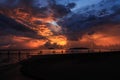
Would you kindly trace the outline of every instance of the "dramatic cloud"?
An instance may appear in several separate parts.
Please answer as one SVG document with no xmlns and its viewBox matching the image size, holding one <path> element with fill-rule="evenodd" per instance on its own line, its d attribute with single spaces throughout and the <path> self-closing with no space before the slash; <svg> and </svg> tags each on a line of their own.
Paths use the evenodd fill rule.
<svg viewBox="0 0 120 80">
<path fill-rule="evenodd" d="M 0 0 L 0 32 L 1 42 L 0 46 L 3 48 L 39 48 L 45 46 L 45 47 L 52 46 L 60 46 L 65 47 L 63 46 L 68 45 L 68 47 L 83 46 L 91 47 L 91 43 L 92 44 L 96 47 L 116 46 L 120 45 L 119 42 L 120 38 L 119 35 L 120 15 L 120 0 L 115 0 L 117 1 L 111 0 L 99 0 L 101 1 L 95 0 L 89 0 L 92 2 L 91 3 L 86 0 L 35 0 Z M 2 40 L 4 39 L 5 41 Z"/>
<path fill-rule="evenodd" d="M 80 43 L 83 45 L 87 45 L 87 46 L 96 48 L 96 46 L 99 47 L 104 47 L 108 48 L 106 47 L 117 48 L 115 49 L 120 48 L 117 46 L 120 46 L 120 36 L 119 35 L 120 31 L 119 33 L 120 29 L 120 24 L 107 24 L 103 25 L 94 27 L 94 29 L 92 28 L 93 29 L 89 30 L 89 32 L 92 30 L 95 30 L 95 32 L 91 34 L 88 33 L 83 35 L 83 37 L 79 39 Z"/>
<path fill-rule="evenodd" d="M 71 11 L 63 5 L 56 5 L 54 0 L 43 0 L 45 1 L 39 0 L 7 0 L 5 1 L 1 1 L 0 4 L 2 4 L 0 8 L 0 25 L 0 29 L 4 31 L 1 32 L 1 36 L 5 35 L 7 36 L 9 35 L 16 36 L 16 38 L 17 40 L 21 38 L 27 37 L 28 39 L 22 39 L 25 40 L 25 41 L 20 41 L 22 42 L 16 41 L 14 40 L 16 39 L 9 39 L 14 42 L 16 47 L 20 42 L 21 46 L 25 46 L 26 48 L 35 48 L 39 47 L 43 44 L 50 43 L 50 45 L 57 44 L 55 45 L 63 46 L 67 44 L 67 39 L 65 35 L 64 35 L 62 31 L 62 27 L 57 24 L 59 18 L 60 18 L 68 14 Z M 14 46 L 10 44 L 9 43 L 10 47 L 9 48 Z M 31 42 L 25 42 L 28 41 L 29 38 L 29 40 Z M 42 2 L 43 4 L 38 4 Z M 23 36 L 22 37 L 18 37 L 21 36 Z M 8 41 L 10 40 L 8 39 L 7 39 Z M 32 44 L 33 42 L 33 46 Z M 28 46 L 29 43 L 29 47 Z M 35 47 L 34 45 L 35 43 Z"/>
<path fill-rule="evenodd" d="M 41 40 L 27 37 L 13 36 L 1 36 L 0 38 L 1 38 L 0 42 L 3 42 L 1 43 L 0 43 L 1 49 L 5 49 L 3 48 L 10 49 L 30 49 L 39 48 L 43 46 L 44 46 L 47 41 L 48 40 L 42 40 L 44 39 Z"/>
</svg>

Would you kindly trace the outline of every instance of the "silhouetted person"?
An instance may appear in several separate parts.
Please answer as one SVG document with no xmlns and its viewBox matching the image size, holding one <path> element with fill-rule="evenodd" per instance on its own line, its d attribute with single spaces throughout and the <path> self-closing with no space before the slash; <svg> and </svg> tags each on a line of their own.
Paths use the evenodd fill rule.
<svg viewBox="0 0 120 80">
<path fill-rule="evenodd" d="M 53 53 L 56 53 L 56 51 L 53 51 Z"/>
<path fill-rule="evenodd" d="M 62 54 L 65 52 L 61 51 Z"/>
<path fill-rule="evenodd" d="M 37 54 L 42 54 L 42 51 L 41 51 Z"/>
</svg>

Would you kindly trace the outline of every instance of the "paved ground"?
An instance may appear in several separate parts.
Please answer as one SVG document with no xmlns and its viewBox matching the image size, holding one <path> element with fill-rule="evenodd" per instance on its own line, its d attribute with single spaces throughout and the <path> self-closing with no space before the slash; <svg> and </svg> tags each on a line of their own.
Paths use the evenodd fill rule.
<svg viewBox="0 0 120 80">
<path fill-rule="evenodd" d="M 40 56 L 36 56 L 22 63 L 22 69 L 23 73 L 27 75 L 27 76 L 31 76 L 35 78 L 35 79 L 42 80 L 40 79 L 47 80 L 82 80 L 80 79 L 88 80 L 88 77 L 91 80 L 100 80 L 104 79 L 106 80 L 118 78 L 120 79 L 120 74 L 119 76 L 120 70 L 120 53 L 118 52 L 111 53 L 111 52 L 109 53 L 100 53 L 82 54 L 74 54 L 58 55 L 54 55 Z"/>
<path fill-rule="evenodd" d="M 96 80 L 100 80 L 105 79 L 107 80 L 112 79 L 119 78 L 120 68 L 120 52 L 115 52 L 113 53 L 108 53 L 90 54 L 75 54 L 57 55 L 52 55 L 40 56 L 36 56 L 27 60 L 21 62 L 21 64 L 11 64 L 6 66 L 0 67 L 0 80 L 35 80 L 33 79 L 41 80 L 77 80 L 77 78 L 80 80 L 82 79 L 87 80 L 88 80 L 88 77 L 91 80 L 95 79 Z M 21 69 L 23 73 L 20 72 L 20 68 L 22 67 L 22 69 Z M 35 78 L 34 79 L 30 78 L 31 77 Z M 24 76 L 23 74 L 24 72 Z M 104 78 L 105 77 L 107 78 Z"/>
<path fill-rule="evenodd" d="M 12 64 L 2 67 L 1 65 L 0 70 L 0 80 L 34 80 L 32 79 L 27 77 L 21 74 L 20 69 L 21 65 L 20 67 L 20 64 Z"/>
</svg>

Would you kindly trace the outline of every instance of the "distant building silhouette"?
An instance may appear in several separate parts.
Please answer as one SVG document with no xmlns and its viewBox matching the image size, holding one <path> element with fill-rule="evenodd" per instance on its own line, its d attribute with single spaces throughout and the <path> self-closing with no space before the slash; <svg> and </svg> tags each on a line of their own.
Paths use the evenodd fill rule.
<svg viewBox="0 0 120 80">
<path fill-rule="evenodd" d="M 80 51 L 85 50 L 89 53 L 90 48 L 89 50 L 89 48 L 81 47 L 75 47 L 73 48 L 69 48 L 67 51 L 66 49 L 66 53 L 80 53 Z"/>
</svg>

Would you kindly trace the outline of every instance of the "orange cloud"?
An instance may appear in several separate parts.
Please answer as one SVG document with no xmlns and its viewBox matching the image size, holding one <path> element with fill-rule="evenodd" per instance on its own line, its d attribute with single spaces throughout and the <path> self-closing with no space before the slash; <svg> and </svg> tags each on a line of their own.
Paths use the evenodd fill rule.
<svg viewBox="0 0 120 80">
<path fill-rule="evenodd" d="M 48 40 L 44 40 L 34 39 L 26 37 L 19 37 L 15 36 L 14 35 L 13 40 L 15 43 L 13 46 L 13 47 L 26 48 L 38 48 L 45 45 L 47 41 Z"/>
</svg>

